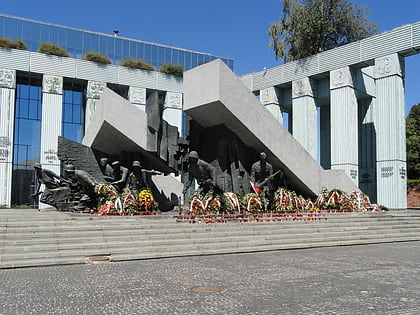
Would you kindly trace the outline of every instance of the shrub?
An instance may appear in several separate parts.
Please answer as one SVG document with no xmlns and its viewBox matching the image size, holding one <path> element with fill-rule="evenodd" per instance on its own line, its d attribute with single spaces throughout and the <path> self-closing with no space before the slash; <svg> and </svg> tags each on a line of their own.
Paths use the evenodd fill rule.
<svg viewBox="0 0 420 315">
<path fill-rule="evenodd" d="M 153 71 L 156 69 L 151 65 L 149 64 L 144 61 L 140 60 L 128 59 L 120 61 L 120 65 L 122 66 L 133 69 L 140 69 L 149 71 Z"/>
<path fill-rule="evenodd" d="M 21 50 L 26 50 L 27 48 L 26 44 L 21 40 L 16 40 L 15 43 L 16 43 L 16 47 L 14 48 Z"/>
<path fill-rule="evenodd" d="M 87 52 L 83 57 L 82 59 L 85 60 L 103 64 L 111 64 L 111 60 L 106 56 L 100 53 L 94 52 Z"/>
<path fill-rule="evenodd" d="M 26 50 L 27 48 L 24 42 L 21 40 L 12 41 L 12 40 L 5 38 L 0 38 L 0 47 L 9 48 L 19 49 L 22 50 Z"/>
<path fill-rule="evenodd" d="M 183 74 L 183 66 L 181 65 L 177 65 L 169 63 L 165 63 L 167 64 L 162 65 L 160 69 L 160 72 L 177 76 L 182 76 Z"/>
<path fill-rule="evenodd" d="M 49 55 L 53 55 L 57 56 L 68 57 L 70 56 L 68 52 L 59 46 L 54 44 L 45 43 L 41 43 L 41 44 L 38 49 L 37 52 L 42 53 Z"/>
</svg>

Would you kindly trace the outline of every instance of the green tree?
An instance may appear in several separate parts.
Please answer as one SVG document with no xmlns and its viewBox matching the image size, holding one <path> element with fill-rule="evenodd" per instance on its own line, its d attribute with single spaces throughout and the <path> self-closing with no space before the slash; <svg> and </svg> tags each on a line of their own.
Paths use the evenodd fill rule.
<svg viewBox="0 0 420 315">
<path fill-rule="evenodd" d="M 276 59 L 282 59 L 286 62 L 303 58 L 352 42 L 363 39 L 376 33 L 376 23 L 369 22 L 366 17 L 369 12 L 368 8 L 364 6 L 352 4 L 346 0 L 281 0 L 283 4 L 282 16 L 278 22 L 272 23 L 268 30 L 268 34 L 270 38 L 270 46 L 274 51 Z"/>
<path fill-rule="evenodd" d="M 407 159 L 407 174 L 409 179 L 420 179 L 420 103 L 412 107 L 409 114 L 406 119 L 406 137 Z"/>
</svg>

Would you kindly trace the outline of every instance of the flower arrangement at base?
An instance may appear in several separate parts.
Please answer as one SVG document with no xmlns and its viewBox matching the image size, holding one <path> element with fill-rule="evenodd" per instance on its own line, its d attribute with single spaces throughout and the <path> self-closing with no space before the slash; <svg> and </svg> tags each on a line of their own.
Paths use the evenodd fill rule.
<svg viewBox="0 0 420 315">
<path fill-rule="evenodd" d="M 241 213 L 241 204 L 238 197 L 235 193 L 231 192 L 225 192 L 223 195 L 226 207 L 226 211 L 230 213 Z"/>
<path fill-rule="evenodd" d="M 265 197 L 261 194 L 251 193 L 247 193 L 249 194 L 244 195 L 241 199 L 242 208 L 249 212 L 253 213 L 262 211 L 264 210 L 264 206 L 266 203 Z"/>
<path fill-rule="evenodd" d="M 96 215 L 135 215 L 144 213 L 149 214 L 157 211 L 157 207 L 151 191 L 149 188 L 143 188 L 140 192 L 137 200 L 133 194 L 126 190 L 122 193 L 118 193 L 114 186 L 110 185 L 102 184 L 95 187 L 95 191 L 98 196 L 98 203 Z"/>
<path fill-rule="evenodd" d="M 148 188 L 142 188 L 142 189 L 139 194 L 139 199 L 138 204 L 140 208 L 140 210 L 144 211 L 148 213 L 155 211 L 157 209 L 155 201 L 152 193 L 150 189 Z"/>
</svg>

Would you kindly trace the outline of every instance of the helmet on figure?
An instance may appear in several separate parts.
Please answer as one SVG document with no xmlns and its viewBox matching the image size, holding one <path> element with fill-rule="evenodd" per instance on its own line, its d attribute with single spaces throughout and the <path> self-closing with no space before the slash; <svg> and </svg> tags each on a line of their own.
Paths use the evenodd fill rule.
<svg viewBox="0 0 420 315">
<path fill-rule="evenodd" d="M 195 151 L 191 151 L 188 156 L 189 159 L 193 158 L 195 159 L 199 159 L 198 153 Z"/>
</svg>

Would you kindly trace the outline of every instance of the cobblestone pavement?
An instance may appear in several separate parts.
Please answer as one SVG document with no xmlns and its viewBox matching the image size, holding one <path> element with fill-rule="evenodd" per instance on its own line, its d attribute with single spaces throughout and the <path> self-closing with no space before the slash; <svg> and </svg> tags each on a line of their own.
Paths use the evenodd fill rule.
<svg viewBox="0 0 420 315">
<path fill-rule="evenodd" d="M 416 314 L 420 314 L 420 242 L 397 243 L 265 252 L 257 253 L 159 259 L 92 265 L 79 265 L 0 270 L 0 314 Z M 203 291 L 221 290 L 217 292 L 194 292 L 194 290 Z"/>
</svg>

